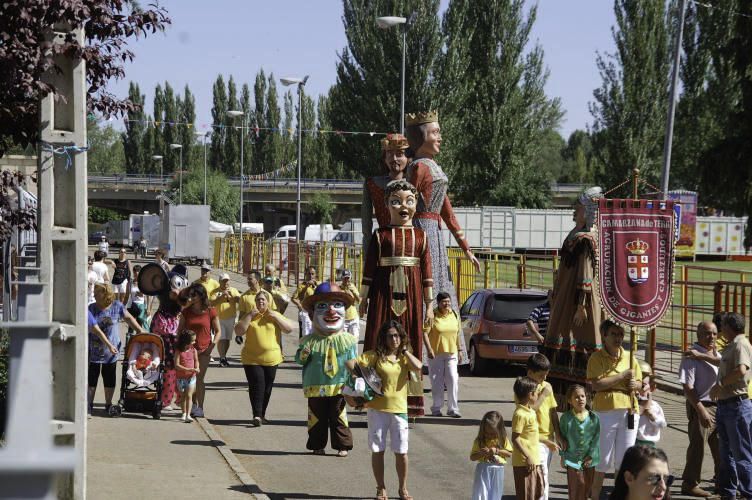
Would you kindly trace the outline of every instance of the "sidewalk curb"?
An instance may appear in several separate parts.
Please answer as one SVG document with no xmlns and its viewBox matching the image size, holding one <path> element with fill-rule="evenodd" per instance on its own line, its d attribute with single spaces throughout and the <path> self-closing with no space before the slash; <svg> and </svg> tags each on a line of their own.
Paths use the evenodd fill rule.
<svg viewBox="0 0 752 500">
<path fill-rule="evenodd" d="M 221 437 L 212 424 L 210 424 L 206 418 L 194 418 L 198 423 L 204 432 L 211 441 L 242 484 L 244 488 L 254 499 L 261 500 L 270 500 L 268 496 L 263 493 L 255 480 L 240 463 L 237 458 Z"/>
</svg>

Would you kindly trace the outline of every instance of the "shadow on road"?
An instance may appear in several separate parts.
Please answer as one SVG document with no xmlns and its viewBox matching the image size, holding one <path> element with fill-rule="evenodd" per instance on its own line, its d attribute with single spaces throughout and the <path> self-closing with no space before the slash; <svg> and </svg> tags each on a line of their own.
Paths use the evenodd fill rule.
<svg viewBox="0 0 752 500">
<path fill-rule="evenodd" d="M 216 440 L 172 440 L 170 443 L 172 444 L 194 446 L 209 446 L 213 447 L 222 446 L 226 444 L 225 442 Z"/>
<path fill-rule="evenodd" d="M 297 451 L 268 450 L 246 449 L 232 449 L 231 451 L 236 454 L 243 455 L 273 456 L 312 456 L 312 452 L 301 451 L 297 452 Z"/>
</svg>

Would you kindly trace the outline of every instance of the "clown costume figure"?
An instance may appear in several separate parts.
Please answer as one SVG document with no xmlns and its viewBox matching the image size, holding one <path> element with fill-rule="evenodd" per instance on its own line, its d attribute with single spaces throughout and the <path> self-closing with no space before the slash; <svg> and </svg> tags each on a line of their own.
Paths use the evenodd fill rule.
<svg viewBox="0 0 752 500">
<path fill-rule="evenodd" d="M 296 362 L 303 366 L 302 379 L 304 394 L 308 401 L 308 439 L 306 447 L 317 455 L 325 455 L 324 449 L 327 444 L 328 433 L 331 434 L 331 445 L 339 457 L 346 457 L 353 446 L 353 439 L 348 423 L 345 400 L 342 394 L 342 389 L 348 377 L 346 362 L 357 358 L 357 340 L 344 330 L 345 315 L 347 307 L 351 306 L 353 299 L 336 284 L 325 282 L 316 287 L 314 293 L 302 301 L 303 308 L 312 316 L 313 334 L 303 337 L 295 356 Z"/>
<path fill-rule="evenodd" d="M 400 323 L 408 334 L 412 355 L 422 360 L 424 302 L 429 305 L 433 299 L 433 285 L 431 257 L 424 231 L 411 225 L 417 205 L 417 191 L 413 185 L 403 180 L 389 182 L 385 192 L 386 202 L 391 214 L 391 225 L 378 228 L 371 239 L 367 253 L 363 272 L 360 313 L 367 316 L 364 351 L 375 350 L 379 327 L 391 319 Z M 408 416 L 413 417 L 424 415 L 422 388 L 419 393 L 410 393 L 408 399 Z M 433 317 L 433 308 L 426 309 L 426 320 L 429 324 Z"/>
</svg>

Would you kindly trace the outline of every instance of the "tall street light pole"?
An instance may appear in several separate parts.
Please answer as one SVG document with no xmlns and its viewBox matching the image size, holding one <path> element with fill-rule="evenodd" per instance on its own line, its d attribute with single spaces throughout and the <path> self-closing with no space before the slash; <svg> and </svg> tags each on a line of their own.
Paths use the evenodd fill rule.
<svg viewBox="0 0 752 500">
<path fill-rule="evenodd" d="M 160 183 L 163 187 L 163 181 L 164 183 L 163 176 L 163 156 L 161 155 L 153 155 L 152 158 L 153 161 L 158 161 L 160 166 Z"/>
<path fill-rule="evenodd" d="M 244 112 L 240 110 L 228 110 L 226 115 L 232 118 L 242 117 L 240 132 L 240 197 L 239 220 L 239 238 L 238 267 L 241 274 L 244 272 L 243 261 L 243 201 L 244 183 L 243 179 L 244 159 L 244 143 L 245 125 L 246 117 Z"/>
<path fill-rule="evenodd" d="M 410 23 L 407 18 L 403 17 L 387 16 L 376 18 L 376 23 L 379 28 L 386 29 L 396 26 L 403 25 L 402 30 L 403 37 L 402 44 L 401 78 L 401 101 L 400 124 L 400 132 L 404 135 L 405 96 L 405 71 L 406 49 L 406 34 Z"/>
<path fill-rule="evenodd" d="M 298 116 L 297 120 L 298 130 L 298 148 L 297 171 L 297 185 L 296 208 L 296 238 L 297 242 L 301 242 L 301 235 L 302 231 L 301 224 L 301 191 L 302 157 L 302 97 L 303 89 L 309 77 L 307 74 L 304 78 L 285 77 L 280 79 L 281 83 L 286 86 L 297 85 L 298 97 Z M 296 268 L 296 283 L 299 281 L 300 273 L 299 274 L 300 264 L 300 245 L 297 243 Z"/>
<path fill-rule="evenodd" d="M 678 28 L 673 57 L 673 70 L 670 88 L 669 106 L 664 144 L 663 164 L 661 182 L 661 191 L 664 198 L 667 197 L 672 148 L 674 121 L 676 102 L 676 91 L 678 83 L 681 51 L 684 23 L 686 8 L 686 0 L 682 0 L 680 4 L 680 8 L 677 13 L 678 19 Z"/>
<path fill-rule="evenodd" d="M 174 143 L 169 145 L 171 150 L 178 149 L 180 153 L 179 170 L 179 204 L 182 204 L 182 182 L 183 162 L 182 157 L 183 159 L 182 153 L 183 145 Z"/>
<path fill-rule="evenodd" d="M 195 133 L 197 137 L 201 137 L 203 141 L 204 151 L 204 189 L 203 204 L 206 205 L 207 203 L 207 139 L 211 131 L 204 132 L 206 133 L 198 132 Z"/>
</svg>

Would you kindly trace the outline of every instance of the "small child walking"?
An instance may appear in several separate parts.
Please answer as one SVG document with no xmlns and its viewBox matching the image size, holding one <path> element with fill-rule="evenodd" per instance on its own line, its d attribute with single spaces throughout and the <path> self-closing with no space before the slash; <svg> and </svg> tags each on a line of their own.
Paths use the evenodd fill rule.
<svg viewBox="0 0 752 500">
<path fill-rule="evenodd" d="M 473 486 L 472 500 L 498 500 L 503 496 L 504 476 L 504 465 L 506 461 L 512 454 L 512 447 L 507 435 L 503 417 L 499 411 L 490 411 L 483 416 L 479 429 L 478 434 L 473 443 L 470 459 L 478 462 L 475 471 Z"/>
<path fill-rule="evenodd" d="M 568 497 L 571 500 L 587 500 L 590 494 L 590 490 L 593 482 L 595 467 L 599 462 L 600 457 L 599 440 L 599 420 L 596 414 L 586 408 L 587 396 L 584 386 L 575 384 L 568 387 L 566 399 L 570 406 L 569 410 L 562 414 L 560 421 L 561 438 L 567 444 L 560 453 L 562 466 L 567 472 Z"/>
<path fill-rule="evenodd" d="M 534 380 L 526 376 L 518 377 L 514 384 L 513 389 L 517 402 L 512 421 L 512 437 L 513 451 L 512 456 L 514 480 L 517 500 L 539 500 L 543 493 L 543 477 L 540 464 L 539 439 L 539 427 L 536 412 L 530 407 L 535 404 L 537 396 L 536 390 L 538 383 Z"/>
<path fill-rule="evenodd" d="M 192 407 L 192 397 L 196 387 L 196 375 L 199 371 L 198 353 L 195 348 L 196 335 L 194 332 L 186 330 L 179 334 L 178 340 L 175 349 L 175 363 L 178 391 L 182 399 L 181 404 L 182 415 L 181 418 L 184 422 L 192 422 L 193 418 L 190 415 Z"/>
<path fill-rule="evenodd" d="M 652 399 L 653 394 L 656 390 L 655 378 L 652 372 L 650 365 L 644 362 L 640 362 L 640 366 L 643 376 L 642 390 L 638 394 L 639 410 L 640 414 L 636 441 L 635 445 L 642 445 L 655 448 L 661 436 L 661 429 L 667 427 L 667 423 L 661 405 Z"/>
</svg>

